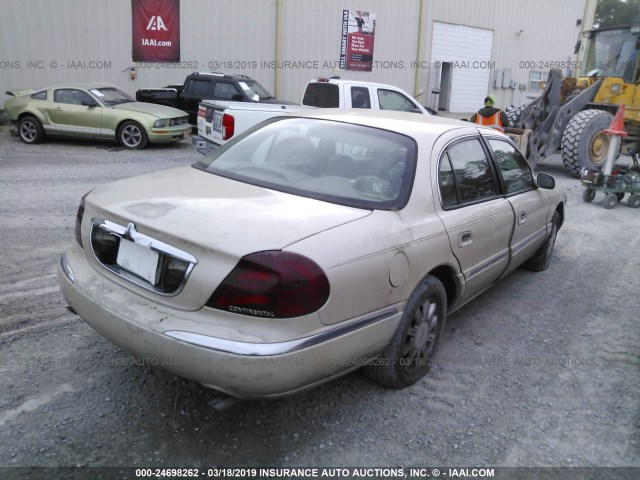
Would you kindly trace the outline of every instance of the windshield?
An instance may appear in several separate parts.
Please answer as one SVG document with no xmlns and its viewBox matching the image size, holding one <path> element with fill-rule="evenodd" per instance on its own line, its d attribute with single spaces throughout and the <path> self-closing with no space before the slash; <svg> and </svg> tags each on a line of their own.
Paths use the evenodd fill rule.
<svg viewBox="0 0 640 480">
<path fill-rule="evenodd" d="M 414 140 L 401 134 L 369 127 L 325 120 L 300 118 L 281 118 L 268 121 L 216 150 L 193 166 L 211 173 L 248 183 L 302 196 L 359 208 L 374 209 L 401 209 L 408 200 L 415 168 L 417 149 Z"/>
<path fill-rule="evenodd" d="M 631 33 L 630 28 L 622 28 L 595 32 L 589 47 L 584 67 L 583 74 L 588 74 L 605 77 L 621 77 L 627 82 L 633 82 L 634 73 L 638 59 L 640 33 Z"/>
<path fill-rule="evenodd" d="M 104 104 L 108 106 L 112 106 L 124 103 L 132 102 L 136 101 L 132 97 L 127 94 L 119 89 L 114 87 L 107 87 L 103 88 L 91 89 L 90 92 L 94 95 Z"/>
<path fill-rule="evenodd" d="M 243 80 L 238 82 L 241 87 L 247 96 L 254 101 L 273 99 L 274 98 L 268 90 L 267 90 L 255 80 Z"/>
</svg>

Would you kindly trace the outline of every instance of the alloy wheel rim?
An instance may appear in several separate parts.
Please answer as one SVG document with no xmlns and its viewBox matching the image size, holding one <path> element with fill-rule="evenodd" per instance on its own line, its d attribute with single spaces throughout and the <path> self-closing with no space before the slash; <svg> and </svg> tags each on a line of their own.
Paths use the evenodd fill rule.
<svg viewBox="0 0 640 480">
<path fill-rule="evenodd" d="M 36 138 L 37 131 L 36 127 L 34 123 L 29 121 L 27 121 L 22 123 L 21 128 L 21 134 L 23 138 L 28 141 L 32 141 Z"/>
<path fill-rule="evenodd" d="M 125 144 L 130 147 L 135 147 L 140 143 L 142 135 L 139 129 L 133 125 L 129 125 L 123 129 L 122 139 Z"/>
<path fill-rule="evenodd" d="M 409 328 L 406 335 L 402 353 L 401 364 L 407 373 L 411 373 L 425 366 L 429 360 L 434 348 L 437 335 L 437 329 L 439 322 L 439 318 L 437 305 L 433 299 L 427 299 L 421 306 L 414 311 Z"/>
</svg>

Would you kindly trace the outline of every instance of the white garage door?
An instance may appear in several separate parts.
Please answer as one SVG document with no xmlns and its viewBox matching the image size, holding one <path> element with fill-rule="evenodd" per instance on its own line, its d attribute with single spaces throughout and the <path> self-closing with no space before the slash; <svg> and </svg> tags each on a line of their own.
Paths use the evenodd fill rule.
<svg viewBox="0 0 640 480">
<path fill-rule="evenodd" d="M 493 35 L 493 31 L 489 30 L 458 25 L 434 22 L 433 27 L 431 65 L 435 62 L 440 62 L 442 66 L 440 70 L 441 80 L 441 99 L 440 106 L 445 108 L 452 112 L 474 112 L 483 106 L 483 100 L 487 95 L 489 85 Z"/>
</svg>

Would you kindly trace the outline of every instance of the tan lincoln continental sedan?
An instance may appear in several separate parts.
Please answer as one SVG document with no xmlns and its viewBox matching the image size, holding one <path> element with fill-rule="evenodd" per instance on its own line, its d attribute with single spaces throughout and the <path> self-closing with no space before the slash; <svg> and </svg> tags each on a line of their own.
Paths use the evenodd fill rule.
<svg viewBox="0 0 640 480">
<path fill-rule="evenodd" d="M 266 398 L 295 393 L 363 366 L 370 377 L 385 386 L 399 389 L 415 383 L 428 372 L 447 315 L 522 265 L 537 272 L 548 267 L 557 233 L 564 220 L 566 197 L 548 174 L 534 175 L 523 157 L 504 134 L 468 123 L 408 113 L 326 109 L 266 121 L 191 166 L 123 180 L 94 189 L 82 199 L 77 214 L 75 242 L 61 258 L 58 278 L 69 306 L 100 334 L 127 351 L 175 373 L 240 398 Z"/>
</svg>

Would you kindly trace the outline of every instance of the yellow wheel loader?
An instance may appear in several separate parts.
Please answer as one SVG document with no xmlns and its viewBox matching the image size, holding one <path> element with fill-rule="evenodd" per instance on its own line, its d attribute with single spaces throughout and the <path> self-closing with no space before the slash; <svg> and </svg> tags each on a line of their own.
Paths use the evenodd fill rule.
<svg viewBox="0 0 640 480">
<path fill-rule="evenodd" d="M 605 28 L 582 32 L 583 38 L 587 43 L 579 76 L 563 78 L 561 70 L 551 70 L 543 94 L 530 104 L 507 109 L 511 127 L 506 131 L 519 145 L 526 154 L 530 164 L 534 166 L 544 157 L 560 151 L 564 165 L 571 174 L 577 177 L 583 168 L 594 168 L 603 166 L 606 160 L 610 137 L 602 131 L 608 128 L 619 106 L 624 105 L 624 126 L 628 136 L 624 139 L 623 148 L 631 147 L 640 150 L 640 25 L 634 26 Z"/>
</svg>

